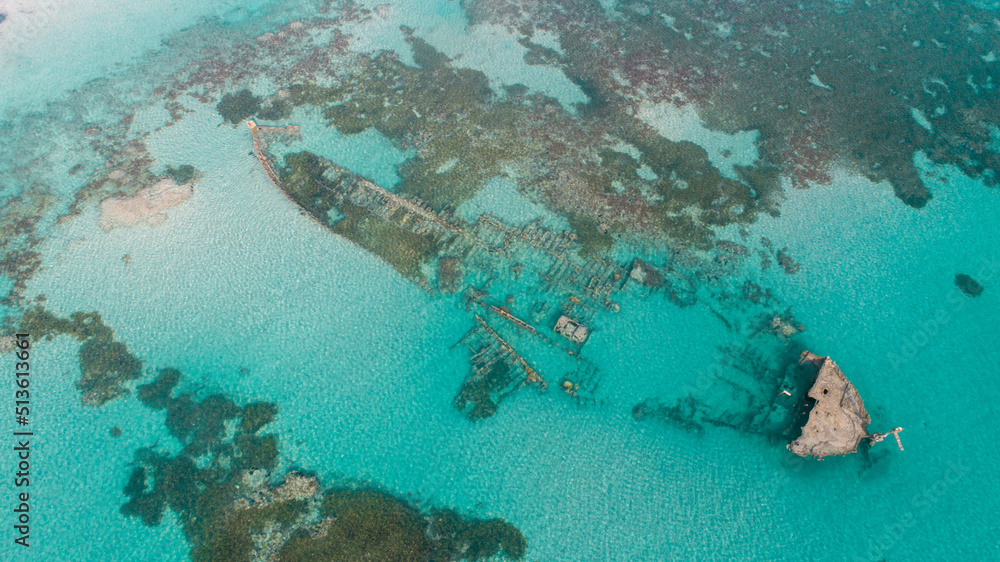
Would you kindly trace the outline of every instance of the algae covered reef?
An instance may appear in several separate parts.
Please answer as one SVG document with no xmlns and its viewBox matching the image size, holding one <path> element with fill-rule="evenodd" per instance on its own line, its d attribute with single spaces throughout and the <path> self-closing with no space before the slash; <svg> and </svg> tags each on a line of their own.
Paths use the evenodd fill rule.
<svg viewBox="0 0 1000 562">
<path fill-rule="evenodd" d="M 430 560 L 523 558 L 526 538 L 512 525 L 412 503 L 381 489 L 350 483 L 322 484 L 317 474 L 285 466 L 278 436 L 267 431 L 279 408 L 268 402 L 241 404 L 225 395 L 181 391 L 182 373 L 164 368 L 152 382 L 136 387 L 144 366 L 95 312 L 59 317 L 23 301 L 26 283 L 42 263 L 37 245 L 56 219 L 79 220 L 97 201 L 132 197 L 167 176 L 184 185 L 201 175 L 191 164 L 155 162 L 143 143 L 150 130 L 183 120 L 196 99 L 225 127 L 253 118 L 267 128 L 317 117 L 340 135 L 373 135 L 407 155 L 396 186 L 380 187 L 352 172 L 318 146 L 285 138 L 259 153 L 279 188 L 322 226 L 380 258 L 434 299 L 448 300 L 470 327 L 453 351 L 469 361 L 465 377 L 453 381 L 455 414 L 477 422 L 496 414 L 519 389 L 558 390 L 564 402 L 601 403 L 605 365 L 597 365 L 586 337 L 570 339 L 559 325 L 606 339 L 611 316 L 644 299 L 660 299 L 712 315 L 731 342 L 719 348 L 720 363 L 698 377 L 672 368 L 681 396 L 653 396 L 633 408 L 635 420 L 663 420 L 695 433 L 719 426 L 787 442 L 799 424 L 809 375 L 792 362 L 803 327 L 768 284 L 768 275 L 808 275 L 790 241 L 752 237 L 748 229 L 760 216 L 781 214 L 784 189 L 829 183 L 838 168 L 890 183 L 902 204 L 921 208 L 933 197 L 913 162 L 918 153 L 996 188 L 999 163 L 991 136 L 998 119 L 996 44 L 998 27 L 989 14 L 955 2 L 813 2 L 792 6 L 763 2 L 661 0 L 632 2 L 463 0 L 469 26 L 508 30 L 525 50 L 524 63 L 557 70 L 587 97 L 573 106 L 520 84 L 503 85 L 437 50 L 427 29 L 402 29 L 410 52 L 366 51 L 370 24 L 394 8 L 328 1 L 312 19 L 265 19 L 249 31 L 199 25 L 172 38 L 168 52 L 128 79 L 90 84 L 73 94 L 61 117 L 24 119 L 36 137 L 73 137 L 69 161 L 14 146 L 8 177 L 31 186 L 15 198 L 4 183 L 0 272 L 14 282 L 2 303 L 23 313 L 22 328 L 41 338 L 67 335 L 80 341 L 78 386 L 85 404 L 98 406 L 131 393 L 165 420 L 171 443 L 141 449 L 123 479 L 122 513 L 152 527 L 177 518 L 197 560 Z M 470 217 L 458 211 L 498 177 L 513 186 L 514 195 L 547 211 L 543 218 L 520 223 L 484 213 Z M 690 115 L 707 130 L 746 139 L 751 162 L 731 160 L 728 152 L 669 136 L 656 116 Z M 991 279 L 958 274 L 954 283 L 968 297 L 980 297 Z M 82 186 L 69 194 L 61 184 Z"/>
<path fill-rule="evenodd" d="M 265 122 L 318 116 L 341 134 L 376 133 L 411 156 L 396 169 L 401 181 L 389 192 L 286 138 L 273 153 L 272 181 L 322 225 L 373 253 L 431 294 L 461 301 L 470 322 L 468 376 L 457 386 L 455 407 L 474 420 L 491 415 L 511 392 L 528 385 L 543 390 L 554 383 L 573 399 L 594 403 L 602 377 L 600 366 L 588 360 L 586 347 L 565 340 L 553 329 L 560 316 L 599 333 L 604 318 L 620 309 L 617 294 L 637 290 L 683 307 L 705 305 L 734 333 L 775 322 L 795 332 L 792 314 L 764 287 L 742 278 L 755 259 L 763 270 L 775 263 L 791 275 L 799 265 L 780 243 L 751 239 L 745 229 L 762 214 L 779 215 L 783 178 L 799 176 L 772 146 L 773 127 L 764 122 L 729 127 L 705 104 L 715 76 L 690 65 L 683 97 L 664 96 L 678 64 L 635 52 L 636 45 L 656 34 L 661 56 L 664 30 L 653 27 L 656 18 L 612 17 L 596 2 L 537 5 L 464 3 L 470 25 L 504 25 L 525 50 L 525 64 L 556 68 L 583 92 L 586 101 L 570 106 L 520 84 L 502 85 L 438 51 L 419 29 L 401 28 L 413 62 L 392 51 L 359 52 L 355 33 L 382 17 L 381 12 L 343 1 L 314 18 L 276 24 L 275 29 L 253 37 L 219 30 L 214 43 L 191 51 L 186 63 L 146 70 L 158 77 L 150 90 L 171 116 L 165 127 L 185 118 L 187 97 L 215 107 L 222 122 L 233 124 L 249 117 Z M 132 195 L 159 177 L 130 110 L 119 119 L 82 128 L 96 161 L 81 164 L 79 177 L 88 179 L 66 210 L 72 217 L 99 199 Z M 695 106 L 711 126 L 729 131 L 758 129 L 757 159 L 727 167 L 695 142 L 666 138 L 644 117 L 642 101 L 667 101 Z M 539 223 L 513 224 L 488 215 L 462 221 L 456 212 L 494 178 L 507 178 L 519 195 L 565 221 L 568 228 Z M 11 267 L 24 270 L 19 279 L 30 277 L 38 257 L 26 252 L 11 254 Z M 197 169 L 171 163 L 165 173 L 179 182 L 197 177 Z M 543 46 L 535 31 L 558 35 L 557 45 Z M 79 95 L 81 105 L 103 94 L 96 86 Z M 653 81 L 656 64 L 664 70 L 664 83 Z M 178 43 L 194 40 L 197 29 L 178 37 Z M 596 56 L 584 27 L 604 52 Z M 639 262 L 643 281 L 631 278 Z"/>
<path fill-rule="evenodd" d="M 666 237 L 680 245 L 711 245 L 711 226 L 753 222 L 758 212 L 776 213 L 780 192 L 777 169 L 768 165 L 741 169 L 739 181 L 724 176 L 712 165 L 703 148 L 689 142 L 673 142 L 654 133 L 645 125 L 610 105 L 575 117 L 555 100 L 517 87 L 494 92 L 483 72 L 453 67 L 445 56 L 421 39 L 409 37 L 417 68 L 406 65 L 390 54 L 358 55 L 333 87 L 321 87 L 307 83 L 292 84 L 275 98 L 293 106 L 319 107 L 330 125 L 349 135 L 371 128 L 416 154 L 397 169 L 402 180 L 395 191 L 406 198 L 419 198 L 437 211 L 453 208 L 475 195 L 486 180 L 498 176 L 516 176 L 520 191 L 557 213 L 566 216 L 588 253 L 605 254 L 616 235 Z"/>
<path fill-rule="evenodd" d="M 76 91 L 67 102 L 67 119 L 52 122 L 24 114 L 18 130 L 37 142 L 9 145 L 12 157 L 5 170 L 40 178 L 18 197 L 4 197 L 1 268 L 16 283 L 5 300 L 18 306 L 26 282 L 39 267 L 38 230 L 102 197 L 133 194 L 149 182 L 151 159 L 143 147 L 144 130 L 134 125 L 137 98 L 156 99 L 169 114 L 168 127 L 191 111 L 182 102 L 188 97 L 216 106 L 225 121 L 286 119 L 297 106 L 319 108 L 327 122 L 347 134 L 373 129 L 415 155 L 399 167 L 401 195 L 421 198 L 438 212 L 471 198 L 488 178 L 505 176 L 515 180 L 521 193 L 567 219 L 586 252 L 604 256 L 618 240 L 669 241 L 671 252 L 690 246 L 711 248 L 717 226 L 750 224 L 759 213 L 780 214 L 782 180 L 797 188 L 830 181 L 837 165 L 890 183 L 902 201 L 920 207 L 933 195 L 916 174 L 914 152 L 924 153 L 933 163 L 953 165 L 988 185 L 996 185 L 998 162 L 991 135 L 998 119 L 996 46 L 999 32 L 991 14 L 960 2 L 920 3 L 818 1 L 795 7 L 759 1 L 710 3 L 679 0 L 620 3 L 606 9 L 596 0 L 539 2 L 463 0 L 468 25 L 505 27 L 525 49 L 524 64 L 558 69 L 588 97 L 573 109 L 519 84 L 501 86 L 436 50 L 416 29 L 402 29 L 412 51 L 412 66 L 390 51 L 359 52 L 356 34 L 385 14 L 349 1 L 328 3 L 314 18 L 274 22 L 274 28 L 251 38 L 241 29 L 213 29 L 210 46 L 196 41 L 204 25 L 178 34 L 169 57 L 157 56 L 135 69 L 130 96 L 109 95 L 117 86 L 98 81 Z M 710 129 L 731 133 L 756 131 L 754 163 L 723 170 L 712 164 L 718 157 L 692 142 L 671 140 L 659 134 L 650 117 L 663 107 L 692 108 Z M 57 130 L 70 130 L 79 161 L 66 169 L 52 157 Z M 350 216 L 341 228 L 371 247 L 383 236 L 362 217 Z M 412 276 L 428 248 L 421 245 L 394 264 Z M 68 203 L 50 178 L 65 173 L 66 181 L 83 183 Z M 105 118 L 82 119 L 87 107 L 111 104 Z M 542 32 L 557 40 L 545 47 Z M 273 84 L 273 92 L 250 85 Z"/>
<path fill-rule="evenodd" d="M 984 288 L 977 280 L 966 274 L 956 274 L 954 281 L 956 286 L 968 297 L 978 297 L 983 293 Z"/>
<path fill-rule="evenodd" d="M 568 220 L 574 241 L 560 250 L 581 260 L 606 260 L 615 248 L 654 241 L 659 246 L 650 283 L 673 301 L 683 307 L 702 301 L 735 333 L 765 329 L 786 338 L 802 329 L 768 289 L 749 279 L 730 291 L 719 280 L 736 277 L 754 253 L 765 270 L 775 263 L 788 275 L 801 268 L 788 249 L 767 240 L 719 240 L 718 227 L 749 225 L 761 213 L 780 214 L 781 180 L 798 189 L 829 182 L 837 165 L 891 185 L 902 203 L 921 208 L 932 195 L 919 177 L 912 159 L 920 151 L 936 164 L 951 164 L 988 185 L 996 185 L 997 155 L 989 147 L 994 123 L 1000 122 L 989 49 L 998 37 L 988 13 L 953 3 L 937 6 L 818 2 L 795 10 L 758 2 L 704 5 L 692 2 L 635 3 L 617 7 L 622 17 L 609 17 L 596 2 L 464 2 L 471 24 L 501 25 L 520 35 L 527 63 L 560 67 L 590 98 L 572 114 L 554 100 L 515 86 L 491 91 L 481 73 L 455 67 L 448 58 L 408 31 L 415 66 L 406 65 L 390 54 L 354 57 L 352 66 L 328 88 L 297 82 L 274 98 L 321 109 L 330 126 L 350 134 L 372 128 L 417 155 L 398 168 L 401 179 L 395 195 L 423 206 L 432 220 L 451 221 L 451 210 L 472 197 L 486 178 L 501 174 L 515 179 L 520 193 Z M 334 219 L 345 234 L 424 286 L 455 292 L 463 286 L 486 295 L 468 301 L 503 308 L 522 329 L 537 335 L 552 318 L 524 304 L 519 311 L 498 303 L 487 286 L 495 280 L 520 280 L 524 264 L 490 270 L 471 263 L 430 228 L 412 226 L 397 247 L 387 242 L 408 219 L 405 212 L 373 229 L 370 214 L 358 221 L 355 208 L 341 204 Z M 714 392 L 696 392 L 672 406 L 650 403 L 636 410 L 641 417 L 650 411 L 700 428 L 702 421 L 770 435 L 788 431 L 790 408 L 772 403 L 782 371 L 737 362 L 727 365 L 740 383 L 722 377 L 710 385 L 733 387 L 750 402 L 743 407 L 707 406 Z M 757 162 L 725 172 L 700 145 L 665 138 L 655 130 L 655 109 L 665 104 L 674 107 L 694 106 L 708 127 L 730 133 L 756 131 Z M 489 344 L 474 337 L 472 368 L 455 402 L 473 420 L 492 414 L 512 389 L 546 379 L 533 369 L 530 356 L 515 351 L 503 366 L 481 359 Z M 608 286 L 607 294 L 591 301 L 575 290 L 560 294 L 547 285 L 549 309 L 561 299 L 583 298 L 583 321 L 600 321 L 601 310 L 615 310 L 611 295 L 626 287 L 620 270 L 585 286 Z M 532 42 L 535 29 L 559 35 L 559 52 Z M 758 346 L 775 362 L 785 354 L 751 336 L 746 354 Z M 497 333 L 508 318 L 486 326 L 506 350 L 511 336 Z M 304 167 L 301 153 L 292 160 L 286 178 Z M 567 379 L 593 375 L 583 363 Z M 858 28 L 864 40 L 842 35 Z M 549 280 L 566 272 L 548 270 Z M 508 236 L 504 250 L 517 240 Z M 947 62 L 956 57 L 968 66 Z"/>
<path fill-rule="evenodd" d="M 181 448 L 175 453 L 166 452 L 155 446 L 138 450 L 122 493 L 129 499 L 120 507 L 123 515 L 140 518 L 146 526 L 160 526 L 167 508 L 176 515 L 192 548 L 192 561 L 290 560 L 381 560 L 436 561 L 492 559 L 502 553 L 507 559 L 522 559 L 527 542 L 519 530 L 502 519 L 476 519 L 442 507 L 425 509 L 370 486 L 340 485 L 324 489 L 315 475 L 297 470 L 277 470 L 280 463 L 277 434 L 261 433 L 279 412 L 275 404 L 260 401 L 240 406 L 220 393 L 200 398 L 191 393 L 175 391 L 183 376 L 176 369 L 162 369 L 155 380 L 137 388 L 137 398 L 154 411 L 163 412 L 166 428 Z"/>
<path fill-rule="evenodd" d="M 203 396 L 196 391 L 179 390 L 183 375 L 174 368 L 159 369 L 156 378 L 133 389 L 136 400 L 163 417 L 163 423 L 174 443 L 166 446 L 157 444 L 137 450 L 122 490 L 124 499 L 119 512 L 148 526 L 160 526 L 168 509 L 176 516 L 191 546 L 192 561 L 245 560 L 423 560 L 427 561 L 521 559 L 526 551 L 526 539 L 518 529 L 503 519 L 480 519 L 442 507 L 417 505 L 371 485 L 344 481 L 324 489 L 315 474 L 283 467 L 277 434 L 263 432 L 279 413 L 278 405 L 267 402 L 238 404 L 220 392 Z M 64 319 L 36 305 L 23 314 L 16 329 L 42 342 L 64 334 L 81 341 L 79 360 L 82 376 L 76 383 L 85 406 L 101 406 L 112 400 L 132 395 L 130 384 L 142 375 L 142 361 L 130 352 L 96 312 L 77 312 Z M 111 437 L 121 437 L 121 429 L 113 427 Z"/>
<path fill-rule="evenodd" d="M 243 89 L 233 94 L 225 94 L 217 105 L 217 110 L 226 122 L 236 124 L 258 113 L 261 108 L 260 98 L 255 96 L 247 89 Z"/>
<path fill-rule="evenodd" d="M 75 312 L 67 318 L 59 317 L 37 305 L 26 311 L 20 320 L 18 331 L 28 333 L 37 340 L 50 340 L 55 336 L 68 335 L 82 342 L 78 353 L 81 376 L 75 383 L 84 405 L 99 407 L 114 399 L 129 396 L 131 392 L 126 385 L 142 376 L 142 361 L 131 353 L 125 344 L 115 339 L 113 330 L 104 324 L 98 312 Z"/>
<path fill-rule="evenodd" d="M 919 177 L 913 161 L 914 151 L 922 151 L 935 163 L 952 165 L 989 186 L 999 185 L 1000 157 L 991 147 L 993 130 L 1000 121 L 1000 69 L 995 63 L 1000 31 L 993 14 L 964 2 L 847 2 L 823 1 L 791 5 L 763 1 L 707 3 L 693 0 L 619 3 L 616 17 L 606 16 L 596 2 L 564 1 L 529 3 L 513 0 L 463 0 L 472 22 L 505 25 L 513 29 L 538 29 L 559 34 L 565 71 L 604 99 L 638 115 L 651 103 L 694 104 L 709 126 L 726 131 L 759 130 L 758 145 L 763 161 L 774 165 L 798 187 L 829 182 L 833 164 L 843 164 L 875 181 L 888 180 L 898 197 L 909 206 L 922 207 L 933 195 Z"/>
</svg>

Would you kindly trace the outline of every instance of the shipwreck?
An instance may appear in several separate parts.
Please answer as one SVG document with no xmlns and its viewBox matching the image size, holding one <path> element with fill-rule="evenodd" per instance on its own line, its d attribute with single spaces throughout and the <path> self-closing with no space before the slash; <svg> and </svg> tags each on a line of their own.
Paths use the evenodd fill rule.
<svg viewBox="0 0 1000 562">
<path fill-rule="evenodd" d="M 627 283 L 628 271 L 615 263 L 582 251 L 576 232 L 550 228 L 539 218 L 523 224 L 510 224 L 486 212 L 469 221 L 457 215 L 454 206 L 432 207 L 427 201 L 395 193 L 341 166 L 308 152 L 283 154 L 284 168 L 278 167 L 271 151 L 272 144 L 286 147 L 302 136 L 298 126 L 270 127 L 248 121 L 254 152 L 269 180 L 293 203 L 319 224 L 381 259 L 424 290 L 449 295 L 464 293 L 465 310 L 473 312 L 474 324 L 461 341 L 470 349 L 470 368 L 454 403 L 470 420 L 493 416 L 501 402 L 518 389 L 532 386 L 543 392 L 549 385 L 544 375 L 534 368 L 538 355 L 554 350 L 561 360 L 569 357 L 560 386 L 568 394 L 583 403 L 592 402 L 602 376 L 597 366 L 579 355 L 580 349 L 535 327 L 545 320 L 562 314 L 553 331 L 573 344 L 584 344 L 598 310 L 618 312 L 621 308 L 612 298 Z M 498 279 L 510 293 L 504 304 L 490 302 L 488 287 Z M 520 306 L 516 316 L 514 301 L 527 303 Z"/>
<path fill-rule="evenodd" d="M 800 437 L 786 447 L 799 456 L 813 456 L 820 460 L 829 455 L 843 455 L 856 452 L 860 443 L 866 439 L 872 444 L 879 442 L 892 433 L 902 451 L 904 449 L 897 434 L 904 429 L 898 426 L 890 432 L 869 434 L 867 429 L 871 419 L 857 390 L 830 357 L 820 357 L 808 351 L 803 351 L 799 363 L 811 363 L 818 368 L 815 382 L 808 392 L 808 397 L 815 401 Z"/>
</svg>

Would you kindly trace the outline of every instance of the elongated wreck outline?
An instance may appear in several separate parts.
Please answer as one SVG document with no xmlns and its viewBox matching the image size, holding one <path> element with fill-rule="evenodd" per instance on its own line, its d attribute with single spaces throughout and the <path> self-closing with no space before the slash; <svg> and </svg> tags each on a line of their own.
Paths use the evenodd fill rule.
<svg viewBox="0 0 1000 562">
<path fill-rule="evenodd" d="M 800 456 L 814 456 L 820 460 L 829 455 L 843 455 L 857 452 L 858 445 L 865 438 L 872 444 L 880 442 L 890 434 L 894 436 L 900 449 L 904 449 L 897 434 L 904 429 L 898 426 L 890 432 L 869 434 L 867 429 L 871 419 L 857 390 L 830 357 L 820 357 L 808 351 L 802 351 L 799 364 L 809 362 L 818 368 L 816 380 L 807 395 L 816 401 L 809 414 L 809 418 L 799 438 L 787 445 L 787 449 Z"/>
</svg>

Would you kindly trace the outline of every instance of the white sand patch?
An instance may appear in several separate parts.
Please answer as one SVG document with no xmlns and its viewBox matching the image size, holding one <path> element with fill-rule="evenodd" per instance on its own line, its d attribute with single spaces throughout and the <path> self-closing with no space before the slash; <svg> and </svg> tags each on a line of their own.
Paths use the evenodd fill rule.
<svg viewBox="0 0 1000 562">
<path fill-rule="evenodd" d="M 929 132 L 933 133 L 933 127 L 926 116 L 921 110 L 917 108 L 911 107 L 911 114 L 913 118 L 918 124 Z"/>
<path fill-rule="evenodd" d="M 619 0 L 598 0 L 603 9 L 609 14 L 618 15 L 618 13 L 615 8 Z"/>
<path fill-rule="evenodd" d="M 612 150 L 626 154 L 630 156 L 638 161 L 641 157 L 641 153 L 639 149 L 633 145 L 624 141 L 620 141 L 610 148 Z"/>
<path fill-rule="evenodd" d="M 733 31 L 733 27 L 731 23 L 727 22 L 718 22 L 713 24 L 712 31 L 713 34 L 723 39 L 729 38 Z"/>
<path fill-rule="evenodd" d="M 431 26 L 446 25 L 456 25 L 451 20 L 457 19 L 456 14 L 446 14 L 434 9 L 429 3 L 410 0 L 404 0 L 390 3 L 372 2 L 358 2 L 375 11 L 372 17 L 359 22 L 348 23 L 343 26 L 344 33 L 351 35 L 350 50 L 359 53 L 372 53 L 383 50 L 392 51 L 398 54 L 400 62 L 415 67 L 411 48 L 400 29 L 402 25 L 413 27 L 418 23 Z"/>
<path fill-rule="evenodd" d="M 626 9 L 644 17 L 648 16 L 652 13 L 651 8 L 647 4 L 638 2 L 634 2 L 626 5 L 625 7 Z"/>
<path fill-rule="evenodd" d="M 638 161 L 640 161 L 642 155 L 639 149 L 633 145 L 623 141 L 619 141 L 611 147 L 611 150 L 625 154 L 626 154 Z M 637 170 L 637 175 L 643 179 L 650 181 L 658 179 L 657 175 L 647 164 L 642 164 Z"/>
<path fill-rule="evenodd" d="M 659 16 L 667 27 L 676 32 L 680 31 L 675 27 L 676 21 L 675 17 L 664 13 L 660 13 Z"/>
<path fill-rule="evenodd" d="M 441 174 L 446 173 L 452 169 L 459 162 L 459 158 L 453 157 L 442 164 L 436 171 L 437 174 Z"/>
<path fill-rule="evenodd" d="M 832 91 L 833 88 L 824 83 L 818 76 L 815 72 L 810 77 L 809 82 L 814 85 L 821 88 Z"/>
<path fill-rule="evenodd" d="M 100 203 L 100 216 L 98 221 L 104 232 L 109 232 L 115 228 L 120 227 L 131 228 L 143 222 L 152 227 L 161 224 L 168 218 L 164 211 L 182 203 L 191 197 L 193 193 L 193 181 L 179 186 L 173 179 L 165 178 L 151 187 L 140 190 L 137 195 L 127 198 L 107 198 Z"/>
<path fill-rule="evenodd" d="M 756 144 L 759 133 L 755 131 L 743 131 L 733 134 L 708 129 L 700 119 L 694 107 L 690 105 L 679 108 L 669 103 L 653 104 L 643 101 L 636 116 L 649 125 L 661 135 L 669 140 L 677 142 L 688 141 L 697 144 L 706 150 L 709 160 L 724 176 L 736 180 L 740 179 L 733 166 L 752 166 L 759 157 Z"/>
<path fill-rule="evenodd" d="M 637 175 L 641 178 L 648 181 L 653 181 L 659 178 L 657 175 L 648 165 L 643 164 L 637 171 Z"/>
<path fill-rule="evenodd" d="M 536 30 L 531 38 L 531 42 L 553 50 L 560 54 L 564 54 L 559 41 L 559 35 L 553 32 L 546 30 Z"/>
</svg>

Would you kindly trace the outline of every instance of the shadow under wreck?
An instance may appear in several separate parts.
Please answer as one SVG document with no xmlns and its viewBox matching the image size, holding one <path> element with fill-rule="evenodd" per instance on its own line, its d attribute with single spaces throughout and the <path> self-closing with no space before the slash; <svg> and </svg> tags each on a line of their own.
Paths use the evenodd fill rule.
<svg viewBox="0 0 1000 562">
<path fill-rule="evenodd" d="M 725 427 L 744 433 L 764 436 L 773 441 L 786 441 L 795 434 L 799 408 L 809 374 L 790 357 L 791 346 L 778 336 L 770 333 L 762 333 L 743 342 L 720 347 L 722 355 L 719 361 L 692 383 L 683 388 L 683 395 L 672 402 L 656 398 L 648 398 L 635 406 L 631 412 L 636 421 L 659 420 L 679 427 L 688 432 L 702 434 L 706 426 Z"/>
</svg>

